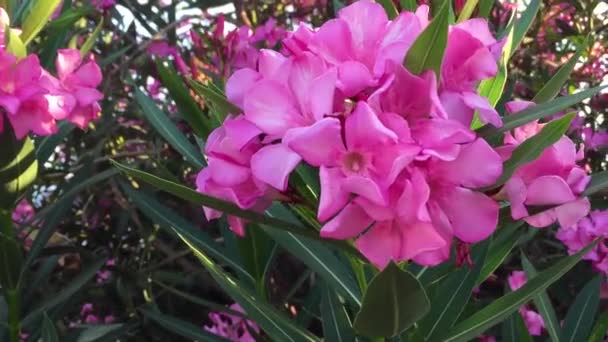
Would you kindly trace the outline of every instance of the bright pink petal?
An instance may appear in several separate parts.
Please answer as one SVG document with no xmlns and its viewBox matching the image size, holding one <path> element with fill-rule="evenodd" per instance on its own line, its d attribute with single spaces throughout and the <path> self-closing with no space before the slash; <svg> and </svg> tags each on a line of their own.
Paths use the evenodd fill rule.
<svg viewBox="0 0 608 342">
<path fill-rule="evenodd" d="M 242 109 L 244 106 L 244 99 L 247 93 L 252 87 L 260 78 L 260 74 L 252 69 L 245 68 L 236 71 L 227 81 L 226 86 L 226 95 L 229 101 Z"/>
<path fill-rule="evenodd" d="M 416 222 L 400 226 L 402 233 L 401 249 L 399 257 L 400 260 L 409 260 L 423 253 L 437 251 L 441 249 L 447 245 L 447 243 L 440 234 L 438 234 L 433 225 L 425 222 Z"/>
<path fill-rule="evenodd" d="M 354 54 L 350 29 L 345 21 L 338 19 L 332 19 L 323 24 L 314 35 L 310 43 L 310 49 L 314 51 L 324 58 L 327 61 L 333 64 L 338 64 L 344 61 L 349 60 L 354 58 Z"/>
<path fill-rule="evenodd" d="M 479 120 L 483 123 L 488 123 L 495 127 L 502 127 L 502 120 L 499 114 L 489 102 L 487 98 L 481 96 L 475 93 L 469 92 L 463 92 L 463 99 L 466 105 L 472 108 L 477 110 L 479 114 Z"/>
<path fill-rule="evenodd" d="M 364 197 L 377 204 L 383 205 L 387 205 L 387 196 L 384 190 L 379 186 L 377 182 L 367 177 L 356 175 L 350 175 L 345 178 L 342 183 L 344 191 L 347 191 Z"/>
<path fill-rule="evenodd" d="M 330 221 L 323 226 L 320 232 L 321 236 L 326 238 L 345 239 L 354 237 L 360 234 L 372 224 L 372 220 L 358 205 L 350 203 L 341 212 Z"/>
<path fill-rule="evenodd" d="M 469 190 L 464 188 L 456 187 L 444 194 L 440 200 L 441 207 L 451 222 L 454 234 L 457 237 L 462 241 L 471 243 L 483 240 L 493 233 L 496 228 L 498 221 L 498 214 L 499 208 L 498 203 L 485 195 L 485 194 Z"/>
<path fill-rule="evenodd" d="M 355 245 L 368 260 L 381 270 L 392 260 L 399 261 L 399 257 L 401 253 L 401 235 L 398 228 L 393 226 L 393 221 L 377 222 L 373 227 L 356 241 Z"/>
<path fill-rule="evenodd" d="M 339 65 L 338 74 L 339 81 L 338 85 L 346 97 L 351 97 L 371 86 L 376 85 L 373 76 L 365 65 L 356 61 L 347 61 Z"/>
<path fill-rule="evenodd" d="M 283 141 L 295 152 L 299 154 L 306 162 L 314 166 L 334 166 L 339 158 L 345 151 L 341 136 L 341 124 L 339 120 L 335 118 L 325 118 L 308 127 L 295 128 L 288 131 L 285 136 Z"/>
<path fill-rule="evenodd" d="M 308 100 L 308 105 L 306 108 L 306 112 L 312 114 L 314 120 L 319 120 L 328 115 L 332 115 L 333 109 L 334 94 L 336 86 L 337 78 L 335 69 L 331 69 L 313 80 L 306 95 Z"/>
<path fill-rule="evenodd" d="M 557 176 L 544 176 L 536 179 L 530 184 L 528 185 L 527 190 L 526 205 L 554 205 L 566 203 L 575 200 L 575 197 L 567 183 L 561 178 Z"/>
<path fill-rule="evenodd" d="M 282 135 L 290 128 L 300 126 L 302 120 L 295 104 L 288 90 L 276 81 L 267 81 L 263 80 L 254 85 L 245 97 L 244 106 L 246 118 L 255 124 L 267 134 L 276 135 Z"/>
<path fill-rule="evenodd" d="M 558 222 L 559 222 L 562 227 L 569 227 L 573 226 L 577 222 L 588 214 L 590 210 L 590 203 L 588 198 L 582 198 L 575 201 L 568 203 L 562 205 L 555 209 Z"/>
<path fill-rule="evenodd" d="M 392 141 L 396 142 L 398 139 L 395 133 L 384 126 L 376 114 L 366 102 L 360 101 L 355 110 L 346 120 L 345 126 L 346 144 L 349 150 L 355 148 L 362 146 L 371 146 Z"/>
<path fill-rule="evenodd" d="M 528 216 L 528 212 L 524 204 L 527 196 L 527 189 L 522 179 L 516 176 L 508 180 L 504 187 L 504 191 L 510 203 L 511 211 L 512 218 L 516 220 L 523 218 Z"/>
<path fill-rule="evenodd" d="M 299 163 L 301 159 L 298 155 L 282 144 L 266 145 L 251 157 L 251 166 L 253 175 L 258 179 L 267 184 L 281 191 L 286 191 L 288 180 L 290 174 Z"/>
<path fill-rule="evenodd" d="M 319 222 L 325 222 L 343 208 L 348 202 L 350 194 L 343 189 L 342 184 L 344 177 L 340 169 L 338 168 L 328 168 L 322 165 L 319 172 L 321 190 L 319 202 L 318 216 Z"/>
<path fill-rule="evenodd" d="M 235 186 L 247 180 L 251 176 L 251 172 L 250 168 L 226 161 L 220 158 L 208 157 L 209 164 L 208 171 L 212 180 L 219 185 L 224 186 Z"/>
<path fill-rule="evenodd" d="M 57 73 L 60 79 L 64 79 L 67 75 L 71 74 L 79 67 L 82 62 L 81 54 L 79 50 L 75 49 L 61 49 L 57 51 L 56 66 Z"/>
</svg>

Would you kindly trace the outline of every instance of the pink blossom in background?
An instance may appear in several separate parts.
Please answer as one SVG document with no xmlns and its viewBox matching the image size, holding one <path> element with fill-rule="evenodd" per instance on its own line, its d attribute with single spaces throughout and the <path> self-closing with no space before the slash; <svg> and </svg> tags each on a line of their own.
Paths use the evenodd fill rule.
<svg viewBox="0 0 608 342">
<path fill-rule="evenodd" d="M 496 342 L 496 338 L 494 336 L 482 335 L 478 337 L 478 342 Z"/>
<path fill-rule="evenodd" d="M 116 0 L 91 0 L 91 4 L 98 10 L 104 12 L 112 8 L 116 4 Z"/>
<path fill-rule="evenodd" d="M 608 210 L 596 210 L 580 220 L 576 224 L 569 226 L 561 226 L 556 234 L 557 239 L 566 245 L 569 254 L 573 254 L 578 252 L 590 244 L 596 239 L 600 239 L 599 244 L 582 258 L 591 262 L 595 270 L 608 275 L 608 247 L 604 239 L 608 238 Z"/>
<path fill-rule="evenodd" d="M 531 336 L 538 336 L 542 335 L 542 331 L 544 327 L 544 321 L 541 315 L 537 312 L 533 310 L 526 306 L 522 306 L 519 310 L 521 316 Z M 515 291 L 522 287 L 527 281 L 526 274 L 522 271 L 513 271 L 509 276 L 507 280 L 510 288 L 513 291 Z"/>
<path fill-rule="evenodd" d="M 22 224 L 32 219 L 35 215 L 35 211 L 31 204 L 25 199 L 22 199 L 18 204 L 12 214 L 12 219 L 15 224 Z"/>
<path fill-rule="evenodd" d="M 245 318 L 222 312 L 212 312 L 208 314 L 212 325 L 204 326 L 204 330 L 211 333 L 225 338 L 232 342 L 256 342 L 255 338 L 251 335 L 250 330 L 256 333 L 260 333 L 260 327 L 254 322 Z M 244 310 L 239 306 L 241 305 L 235 303 L 230 306 L 230 310 L 245 314 Z"/>
<path fill-rule="evenodd" d="M 572 226 L 589 212 L 590 206 L 588 199 L 580 196 L 591 179 L 583 169 L 577 165 L 580 155 L 574 144 L 568 137 L 564 136 L 557 143 L 545 150 L 539 158 L 518 168 L 510 180 L 508 180 L 498 197 L 506 197 L 511 204 L 511 212 L 513 219 L 523 219 L 529 224 L 535 227 L 545 227 L 557 221 L 563 226 Z M 513 150 L 522 142 L 538 133 L 544 125 L 535 121 L 517 128 L 511 133 L 506 134 L 504 140 L 505 145 L 498 148 L 497 150 L 505 160 L 509 158 Z M 532 105 L 530 102 L 515 101 L 506 104 L 507 110 L 511 113 L 515 113 Z M 553 206 L 553 208 L 531 215 L 528 211 L 528 206 Z"/>
</svg>

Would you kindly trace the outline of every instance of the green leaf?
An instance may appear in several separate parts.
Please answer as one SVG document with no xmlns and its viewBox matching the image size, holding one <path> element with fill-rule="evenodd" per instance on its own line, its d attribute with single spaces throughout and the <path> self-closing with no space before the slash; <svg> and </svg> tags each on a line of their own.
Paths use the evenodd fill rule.
<svg viewBox="0 0 608 342">
<path fill-rule="evenodd" d="M 15 30 L 11 29 L 7 26 L 5 28 L 6 50 L 14 55 L 19 59 L 23 58 L 27 56 L 27 51 L 25 46 L 23 42 Z"/>
<path fill-rule="evenodd" d="M 441 69 L 441 64 L 447 43 L 449 7 L 450 1 L 444 1 L 444 4 L 432 21 L 418 37 L 410 48 L 405 58 L 404 64 L 408 70 L 414 74 L 420 74 L 424 71 L 429 70 L 433 70 L 437 78 L 439 78 Z"/>
<path fill-rule="evenodd" d="M 474 267 L 461 267 L 457 272 L 453 272 L 441 281 L 434 292 L 435 296 L 431 297 L 431 310 L 418 324 L 419 330 L 426 341 L 433 341 L 440 340 L 442 335 L 455 324 L 468 302 L 475 287 L 484 263 L 492 239 L 488 239 L 481 244 L 478 251 L 474 257 Z"/>
<path fill-rule="evenodd" d="M 503 133 L 533 121 L 538 120 L 557 113 L 594 95 L 608 86 L 602 86 L 582 91 L 572 95 L 561 97 L 545 103 L 530 107 L 515 114 L 507 116 L 503 118 L 503 127 L 498 128 L 488 125 L 486 125 L 477 130 L 478 135 L 484 138 L 488 139 L 492 137 Z"/>
<path fill-rule="evenodd" d="M 11 211 L 9 210 L 0 209 L 0 284 L 3 289 L 16 290 L 19 286 L 20 278 L 23 265 L 23 256 L 20 244 L 16 237 L 11 216 Z"/>
<path fill-rule="evenodd" d="M 564 321 L 561 333 L 561 341 L 567 342 L 584 341 L 586 340 L 593 326 L 593 323 L 599 306 L 600 298 L 600 293 L 601 277 L 597 276 L 587 283 L 577 296 L 569 310 Z"/>
<path fill-rule="evenodd" d="M 166 115 L 156 105 L 150 98 L 138 90 L 135 90 L 135 97 L 145 116 L 152 125 L 169 144 L 184 156 L 184 157 L 190 164 L 198 169 L 204 167 L 206 163 L 202 155 L 188 140 L 184 135 Z"/>
<path fill-rule="evenodd" d="M 240 285 L 237 280 L 225 272 L 193 241 L 175 231 L 185 244 L 191 249 L 215 280 L 224 290 L 230 296 L 242 307 L 247 314 L 249 318 L 256 322 L 273 340 L 280 341 L 290 341 L 294 342 L 303 341 L 319 341 L 319 339 L 303 329 L 297 326 L 269 304 L 257 297 L 245 287 Z"/>
<path fill-rule="evenodd" d="M 522 226 L 524 222 L 522 221 L 516 221 L 510 223 L 503 227 L 497 230 L 491 244 L 489 253 L 486 259 L 477 282 L 478 285 L 485 281 L 504 261 L 516 245 L 520 237 L 518 230 L 518 228 Z"/>
<path fill-rule="evenodd" d="M 42 331 L 42 341 L 47 342 L 60 342 L 60 340 L 54 324 L 51 320 L 46 313 L 43 314 Z"/>
<path fill-rule="evenodd" d="M 228 340 L 216 335 L 207 332 L 199 326 L 194 325 L 190 323 L 174 317 L 161 313 L 150 308 L 139 309 L 146 318 L 150 319 L 164 328 L 181 336 L 186 338 L 203 342 L 227 342 Z"/>
<path fill-rule="evenodd" d="M 551 100 L 557 96 L 564 85 L 568 80 L 577 62 L 585 50 L 585 46 L 581 46 L 576 53 L 572 56 L 568 62 L 563 65 L 543 87 L 535 96 L 532 101 L 538 104 L 546 102 Z"/>
<path fill-rule="evenodd" d="M 279 231 L 287 231 L 297 235 L 325 242 L 325 243 L 337 246 L 354 255 L 361 256 L 356 249 L 342 241 L 320 238 L 318 232 L 307 229 L 299 224 L 293 223 L 267 216 L 251 210 L 244 210 L 232 203 L 213 197 L 205 195 L 182 185 L 160 178 L 148 173 L 112 161 L 112 164 L 118 169 L 128 175 L 154 186 L 158 189 L 172 194 L 189 202 L 218 210 L 230 215 L 242 218 L 263 225 L 270 230 Z"/>
<path fill-rule="evenodd" d="M 483 18 L 488 18 L 489 16 L 495 1 L 493 0 L 480 0 L 479 6 L 478 17 Z"/>
<path fill-rule="evenodd" d="M 49 30 L 61 30 L 70 28 L 81 18 L 93 11 L 93 7 L 89 6 L 82 6 L 84 7 L 71 8 L 65 11 L 58 17 L 50 22 L 47 26 Z"/>
<path fill-rule="evenodd" d="M 560 333 L 559 335 L 560 328 L 554 308 L 546 291 L 541 291 L 538 295 L 534 297 L 534 303 L 544 320 L 545 328 L 548 332 L 553 342 L 560 342 Z M 532 278 L 537 275 L 537 271 L 525 255 L 522 252 L 521 259 L 523 268 L 526 274 L 527 278 Z"/>
<path fill-rule="evenodd" d="M 393 1 L 391 0 L 378 0 L 378 3 L 380 3 L 384 9 L 387 15 L 391 20 L 398 16 L 398 12 Z"/>
<path fill-rule="evenodd" d="M 508 160 L 503 163 L 503 173 L 496 183 L 490 188 L 495 188 L 500 186 L 510 179 L 518 168 L 531 162 L 540 157 L 543 152 L 557 142 L 567 131 L 574 117 L 575 113 L 571 113 L 558 119 L 551 121 L 544 126 L 539 133 L 527 139 L 515 149 Z"/>
<path fill-rule="evenodd" d="M 124 327 L 129 327 L 122 324 L 108 324 L 106 325 L 98 325 L 90 326 L 82 330 L 78 336 L 76 342 L 97 342 L 106 341 L 112 334 L 117 332 Z M 118 341 L 115 337 L 112 341 Z"/>
<path fill-rule="evenodd" d="M 215 113 L 217 121 L 220 123 L 230 114 L 237 114 L 243 111 L 228 101 L 223 93 L 216 88 L 211 85 L 204 85 L 194 80 L 189 80 L 190 87 L 208 103 L 211 104 L 214 113 Z"/>
<path fill-rule="evenodd" d="M 604 341 L 604 338 L 608 329 L 608 311 L 604 311 L 598 318 L 588 338 L 587 342 L 599 342 Z"/>
<path fill-rule="evenodd" d="M 97 273 L 105 263 L 107 259 L 103 258 L 97 260 L 86 267 L 83 268 L 81 272 L 64 287 L 63 287 L 59 293 L 53 294 L 35 308 L 21 321 L 24 326 L 29 326 L 35 323 L 41 314 L 52 309 L 56 306 L 66 301 L 81 289 L 86 284 L 94 278 Z"/>
<path fill-rule="evenodd" d="M 531 0 L 524 11 L 516 22 L 515 24 L 513 40 L 510 46 L 510 53 L 508 57 L 510 58 L 517 49 L 519 45 L 525 36 L 532 24 L 534 19 L 537 15 L 541 4 L 541 0 Z"/>
<path fill-rule="evenodd" d="M 34 149 L 34 145 L 31 139 L 27 137 L 21 140 L 17 140 L 13 133 L 12 127 L 6 118 L 0 116 L 0 120 L 5 120 L 4 125 L 4 130 L 0 135 L 0 144 L 2 151 L 0 154 L 0 208 L 11 209 L 16 202 L 35 180 L 37 176 L 38 166 Z"/>
<path fill-rule="evenodd" d="M 457 23 L 458 22 L 459 23 L 469 19 L 473 13 L 473 12 L 479 1 L 480 0 L 467 0 L 458 17 Z"/>
<path fill-rule="evenodd" d="M 257 228 L 255 229 L 248 229 L 246 236 L 237 239 L 238 250 L 242 261 L 242 265 L 246 268 L 255 281 L 254 285 L 258 293 L 264 297 L 266 294 L 266 282 L 268 269 L 275 254 L 276 244 L 262 229 Z"/>
<path fill-rule="evenodd" d="M 594 194 L 604 189 L 608 188 L 608 171 L 604 171 L 596 173 L 591 175 L 591 180 L 587 187 L 583 193 L 583 196 L 589 196 Z"/>
<path fill-rule="evenodd" d="M 466 341 L 475 337 L 482 333 L 489 328 L 503 321 L 527 302 L 540 292 L 544 290 L 560 278 L 580 261 L 580 259 L 596 245 L 596 241 L 578 253 L 568 257 L 563 258 L 552 266 L 541 272 L 535 277 L 529 280 L 525 285 L 516 291 L 507 294 L 493 302 L 458 324 L 450 330 L 443 342 L 460 341 Z"/>
<path fill-rule="evenodd" d="M 514 312 L 510 317 L 506 319 L 502 325 L 502 342 L 534 342 L 534 340 L 530 334 L 519 312 Z"/>
<path fill-rule="evenodd" d="M 361 306 L 361 292 L 352 274 L 345 264 L 336 257 L 333 252 L 321 243 L 317 241 L 288 232 L 267 230 L 267 233 L 287 251 L 296 257 L 314 271 L 329 285 L 345 297 L 345 299 L 359 307 Z M 269 215 L 278 217 L 289 222 L 296 220 L 294 216 L 283 207 L 278 205 L 271 207 L 268 211 Z"/>
<path fill-rule="evenodd" d="M 102 17 L 95 29 L 87 39 L 82 46 L 80 50 L 80 54 L 84 59 L 88 54 L 99 36 L 104 22 Z"/>
<path fill-rule="evenodd" d="M 414 12 L 418 6 L 416 0 L 400 0 L 400 6 L 402 10 L 406 10 L 409 11 Z"/>
<path fill-rule="evenodd" d="M 240 274 L 246 276 L 253 283 L 254 280 L 239 262 L 228 257 L 224 249 L 219 245 L 207 234 L 171 210 L 165 207 L 151 196 L 146 194 L 141 191 L 137 191 L 121 184 L 122 189 L 140 210 L 145 215 L 153 222 L 157 223 L 164 229 L 173 235 L 176 230 L 180 234 L 187 237 L 191 240 L 196 242 L 198 246 L 217 259 L 228 265 Z"/>
<path fill-rule="evenodd" d="M 427 314 L 430 308 L 429 300 L 419 281 L 410 273 L 401 269 L 391 262 L 385 269 L 374 277 L 370 283 L 364 296 L 362 307 L 355 319 L 354 328 L 363 335 L 371 337 L 390 337 L 398 335 Z"/>
<path fill-rule="evenodd" d="M 179 111 L 179 113 L 189 124 L 196 135 L 202 138 L 206 138 L 213 128 L 209 127 L 208 120 L 197 102 L 192 97 L 189 90 L 172 67 L 165 66 L 161 61 L 157 61 L 156 66 L 159 75 L 163 85 L 167 88 L 171 97 L 175 102 Z"/>
<path fill-rule="evenodd" d="M 20 36 L 25 45 L 28 45 L 37 35 L 47 23 L 55 10 L 61 3 L 61 0 L 33 0 L 33 5 L 25 19 L 22 26 L 22 32 Z"/>
<path fill-rule="evenodd" d="M 345 307 L 339 300 L 338 296 L 328 288 L 326 288 L 323 293 L 321 304 L 321 309 L 324 337 L 326 341 L 345 342 L 355 341 L 355 335 Z"/>
</svg>

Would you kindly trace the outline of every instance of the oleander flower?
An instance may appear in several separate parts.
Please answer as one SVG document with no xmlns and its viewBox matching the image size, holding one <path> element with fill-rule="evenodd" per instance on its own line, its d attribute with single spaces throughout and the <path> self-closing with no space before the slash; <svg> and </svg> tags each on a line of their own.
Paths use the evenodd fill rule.
<svg viewBox="0 0 608 342">
<path fill-rule="evenodd" d="M 531 336 L 540 336 L 544 327 L 544 321 L 541 315 L 537 312 L 524 305 L 519 310 L 521 316 Z M 518 290 L 520 287 L 524 286 L 527 281 L 526 274 L 522 271 L 514 271 L 508 276 L 507 281 L 511 290 L 514 291 Z"/>
<path fill-rule="evenodd" d="M 227 339 L 232 342 L 255 342 L 255 338 L 251 334 L 250 330 L 255 333 L 260 333 L 260 327 L 254 322 L 245 318 L 232 314 L 221 312 L 209 312 L 209 318 L 212 324 L 208 326 L 204 326 L 204 330 Z M 235 303 L 230 306 L 230 310 L 242 313 L 244 314 L 245 312 L 240 305 Z"/>
</svg>

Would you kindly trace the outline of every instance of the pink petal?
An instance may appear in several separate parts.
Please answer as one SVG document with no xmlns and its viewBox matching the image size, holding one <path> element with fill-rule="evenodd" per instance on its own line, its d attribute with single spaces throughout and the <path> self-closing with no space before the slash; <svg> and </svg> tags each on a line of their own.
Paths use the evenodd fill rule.
<svg viewBox="0 0 608 342">
<path fill-rule="evenodd" d="M 253 86 L 245 97 L 244 106 L 246 118 L 255 124 L 267 134 L 276 135 L 282 135 L 290 128 L 299 126 L 302 120 L 296 106 L 288 90 L 276 81 L 268 81 L 264 80 L 257 83 Z"/>
<path fill-rule="evenodd" d="M 244 237 L 245 235 L 245 230 L 246 222 L 244 219 L 234 216 L 228 215 L 227 220 L 230 228 L 236 235 L 240 237 Z"/>
<path fill-rule="evenodd" d="M 371 86 L 376 85 L 373 76 L 365 65 L 356 61 L 346 61 L 339 65 L 338 74 L 339 81 L 338 85 L 346 97 L 351 97 Z"/>
<path fill-rule="evenodd" d="M 345 126 L 346 144 L 349 150 L 361 146 L 372 146 L 379 144 L 386 143 L 390 141 L 397 141 L 397 136 L 395 133 L 384 126 L 378 117 L 366 102 L 360 101 L 357 106 L 354 112 L 346 119 Z"/>
<path fill-rule="evenodd" d="M 430 222 L 431 219 L 426 205 L 430 197 L 430 188 L 420 171 L 413 170 L 411 180 L 406 180 L 403 192 L 400 197 L 397 203 L 397 209 L 400 219 L 406 222 L 426 221 Z"/>
<path fill-rule="evenodd" d="M 340 169 L 338 168 L 329 168 L 322 165 L 319 172 L 321 190 L 319 203 L 318 218 L 320 222 L 325 222 L 343 208 L 348 202 L 350 194 L 343 189 L 342 185 L 342 181 L 344 177 Z"/>
<path fill-rule="evenodd" d="M 375 203 L 381 205 L 387 205 L 387 196 L 384 190 L 379 186 L 377 182 L 367 177 L 356 175 L 350 175 L 345 178 L 342 183 L 344 191 L 347 191 L 361 196 L 366 198 Z"/>
<path fill-rule="evenodd" d="M 259 56 L 258 68 L 259 72 L 263 77 L 265 79 L 278 81 L 282 83 L 285 83 L 290 72 L 291 65 L 291 61 L 281 54 L 273 50 L 261 49 Z"/>
<path fill-rule="evenodd" d="M 442 209 L 450 220 L 453 229 L 454 235 L 464 242 L 478 242 L 486 238 L 493 233 L 496 228 L 498 221 L 498 214 L 499 208 L 498 203 L 482 193 L 476 192 L 464 188 L 456 187 L 445 193 L 439 201 Z"/>
<path fill-rule="evenodd" d="M 401 235 L 398 228 L 393 226 L 393 221 L 377 222 L 373 227 L 356 241 L 355 245 L 368 260 L 381 270 L 392 260 L 399 261 L 399 257 L 401 253 Z"/>
<path fill-rule="evenodd" d="M 400 227 L 402 235 L 401 248 L 399 259 L 402 260 L 409 260 L 423 253 L 440 250 L 447 245 L 447 243 L 440 234 L 438 234 L 433 225 L 425 222 L 414 222 L 414 223 L 403 225 Z"/>
<path fill-rule="evenodd" d="M 341 124 L 339 120 L 335 118 L 325 118 L 308 127 L 295 128 L 288 131 L 285 136 L 283 141 L 290 148 L 297 153 L 308 163 L 314 166 L 335 166 L 336 162 L 345 151 L 341 136 Z"/>
<path fill-rule="evenodd" d="M 319 120 L 327 115 L 331 115 L 333 111 L 334 95 L 336 84 L 336 79 L 337 77 L 335 69 L 331 69 L 313 80 L 308 92 L 307 97 L 309 102 L 306 112 L 310 112 L 315 120 Z"/>
<path fill-rule="evenodd" d="M 317 53 L 330 63 L 335 64 L 354 58 L 352 41 L 350 29 L 345 21 L 338 19 L 332 19 L 323 24 L 314 35 L 310 43 L 310 49 Z"/>
<path fill-rule="evenodd" d="M 77 85 L 85 87 L 96 88 L 102 81 L 103 77 L 101 71 L 99 67 L 95 62 L 91 61 L 84 64 L 79 68 L 71 76 L 70 74 L 70 79 L 74 79 L 78 81 Z"/>
<path fill-rule="evenodd" d="M 251 172 L 250 168 L 226 161 L 222 159 L 208 156 L 209 165 L 207 168 L 211 178 L 213 181 L 222 186 L 235 186 L 247 180 L 251 176 Z"/>
<path fill-rule="evenodd" d="M 252 87 L 260 78 L 260 74 L 251 69 L 245 68 L 236 71 L 227 81 L 226 86 L 226 95 L 229 101 L 242 109 L 244 106 L 244 99 L 247 93 Z"/>
<path fill-rule="evenodd" d="M 76 49 L 61 49 L 57 51 L 56 66 L 57 73 L 60 79 L 64 79 L 67 75 L 71 74 L 79 67 L 82 62 L 80 51 Z"/>
<path fill-rule="evenodd" d="M 382 6 L 375 2 L 370 0 L 360 0 L 340 10 L 337 16 L 346 22 L 350 30 L 353 44 L 353 48 L 359 60 L 363 60 L 369 67 L 381 40 L 388 22 L 388 18 L 385 11 Z"/>
<path fill-rule="evenodd" d="M 345 239 L 354 237 L 360 234 L 372 224 L 372 220 L 358 205 L 350 203 L 341 212 L 330 221 L 323 226 L 320 232 L 321 236 L 326 238 Z"/>
<path fill-rule="evenodd" d="M 478 94 L 470 92 L 464 92 L 463 97 L 465 104 L 471 108 L 478 110 L 479 118 L 482 123 L 488 123 L 496 127 L 502 127 L 502 120 L 500 116 L 489 102 L 487 98 L 478 95 Z"/>
<path fill-rule="evenodd" d="M 544 176 L 536 179 L 530 184 L 528 185 L 527 190 L 526 205 L 554 205 L 566 203 L 575 199 L 575 197 L 565 180 L 557 176 Z"/>
<path fill-rule="evenodd" d="M 301 112 L 308 112 L 308 104 L 311 100 L 311 94 L 309 93 L 312 88 L 313 80 L 323 74 L 326 70 L 323 60 L 311 53 L 305 52 L 305 53 L 294 58 L 288 80 L 289 86 L 294 94 L 299 106 Z M 331 96 L 333 100 L 333 92 Z"/>
<path fill-rule="evenodd" d="M 516 176 L 515 176 L 508 180 L 504 187 L 504 190 L 509 201 L 510 202 L 512 218 L 516 220 L 523 218 L 529 215 L 524 203 L 526 199 L 527 195 L 527 189 L 522 179 Z"/>
<path fill-rule="evenodd" d="M 290 174 L 299 163 L 301 159 L 298 155 L 282 144 L 266 145 L 251 157 L 251 166 L 253 175 L 258 179 L 281 191 L 286 191 L 288 180 Z"/>
<path fill-rule="evenodd" d="M 582 198 L 575 201 L 568 203 L 562 205 L 555 209 L 558 222 L 559 222 L 562 227 L 571 227 L 588 214 L 590 210 L 590 203 L 588 198 Z"/>
</svg>

